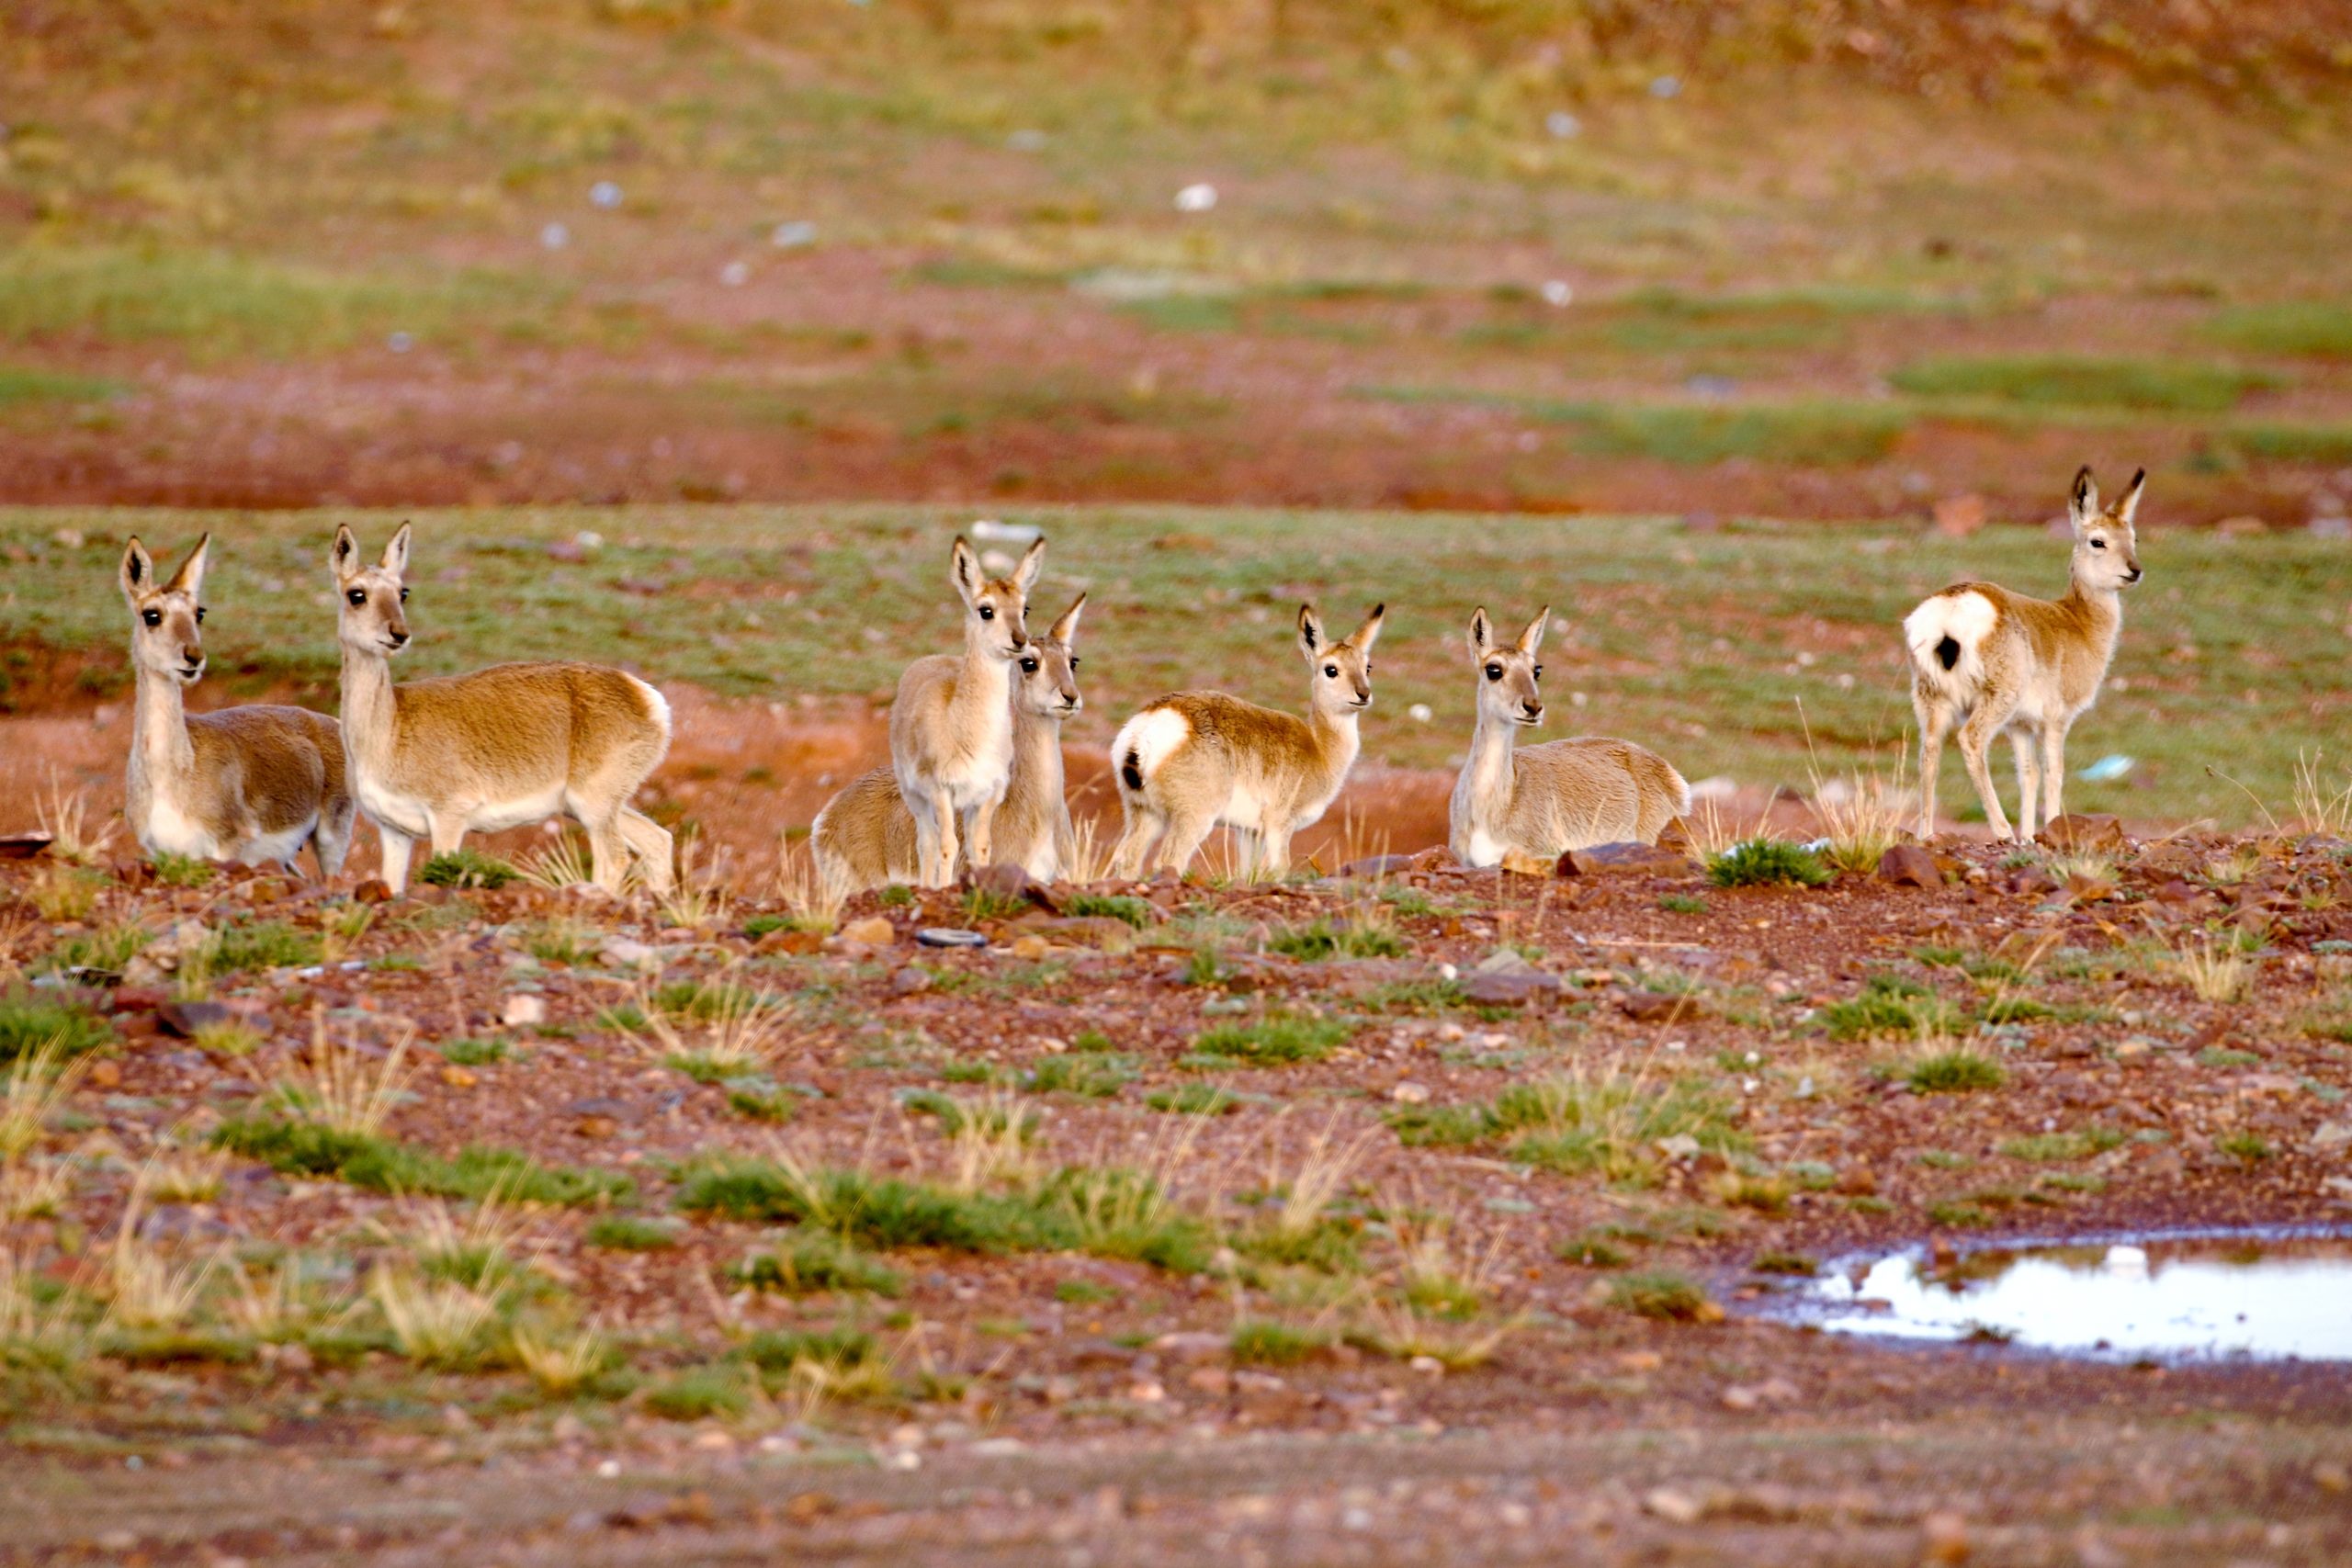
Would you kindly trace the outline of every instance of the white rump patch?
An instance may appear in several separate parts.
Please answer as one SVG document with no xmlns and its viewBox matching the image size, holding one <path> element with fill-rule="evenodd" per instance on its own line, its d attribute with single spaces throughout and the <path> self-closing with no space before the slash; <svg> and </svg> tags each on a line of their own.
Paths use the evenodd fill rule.
<svg viewBox="0 0 2352 1568">
<path fill-rule="evenodd" d="M 666 697 L 656 688 L 648 682 L 633 675 L 628 678 L 642 693 L 646 700 L 650 715 L 657 724 L 666 743 L 672 736 L 672 711 Z"/>
<path fill-rule="evenodd" d="M 1168 757 L 1192 736 L 1189 722 L 1181 711 L 1171 708 L 1152 708 L 1135 716 L 1122 728 L 1114 740 L 1112 761 L 1122 775 L 1121 785 L 1130 755 L 1136 756 L 1142 775 L 1148 783 Z"/>
<path fill-rule="evenodd" d="M 1905 636 L 1915 669 L 1931 682 L 1955 694 L 1973 692 L 1982 680 L 1981 649 L 1999 621 L 1997 607 L 1984 594 L 1973 592 L 1938 595 L 1922 603 L 1903 622 Z M 1953 665 L 1947 670 L 1937 650 L 1947 637 L 1958 645 L 1959 654 Z"/>
</svg>

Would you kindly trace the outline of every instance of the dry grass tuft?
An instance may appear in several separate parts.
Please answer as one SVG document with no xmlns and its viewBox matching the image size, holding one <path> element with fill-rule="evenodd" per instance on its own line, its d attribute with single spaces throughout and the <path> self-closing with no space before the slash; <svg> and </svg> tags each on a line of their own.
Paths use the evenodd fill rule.
<svg viewBox="0 0 2352 1568">
<path fill-rule="evenodd" d="M 1110 880 L 1112 861 L 1119 837 L 1116 831 L 1105 832 L 1102 820 L 1097 817 L 1073 820 L 1073 843 L 1072 864 L 1065 869 L 1065 880 L 1080 886 L 1091 886 Z"/>
<path fill-rule="evenodd" d="M 1270 1135 L 1264 1186 L 1268 1190 L 1283 1192 L 1283 1203 L 1273 1217 L 1273 1231 L 1285 1239 L 1297 1239 L 1312 1234 L 1379 1136 L 1369 1130 L 1343 1141 L 1339 1135 L 1339 1117 L 1336 1113 L 1320 1130 L 1310 1136 L 1295 1171 L 1285 1177 L 1279 1150 Z"/>
<path fill-rule="evenodd" d="M 786 905 L 794 929 L 825 934 L 838 929 L 842 911 L 852 891 L 840 870 L 820 864 L 807 843 L 786 841 L 780 846 L 775 879 L 777 893 Z"/>
<path fill-rule="evenodd" d="M 949 1190 L 967 1196 L 991 1186 L 1025 1186 L 1037 1175 L 1037 1164 L 1032 1147 L 1038 1122 L 1012 1090 L 999 1089 L 976 1097 L 949 1096 L 954 1114 L 944 1119 L 950 1150 Z"/>
<path fill-rule="evenodd" d="M 497 1311 L 494 1298 L 454 1280 L 427 1279 L 413 1271 L 379 1265 L 370 1277 L 368 1292 L 378 1306 L 402 1354 L 417 1363 L 446 1366 L 458 1364 L 471 1358 Z"/>
<path fill-rule="evenodd" d="M 510 1330 L 508 1343 L 516 1360 L 533 1379 L 543 1394 L 556 1398 L 569 1397 L 603 1370 L 611 1354 L 611 1345 L 594 1322 L 585 1328 L 569 1331 L 541 1331 L 520 1324 Z"/>
<path fill-rule="evenodd" d="M 89 791 L 84 786 L 67 793 L 51 767 L 49 786 L 35 806 L 40 828 L 52 836 L 47 852 L 51 858 L 77 866 L 96 866 L 104 860 L 117 826 L 110 818 L 94 834 L 88 821 Z"/>
<path fill-rule="evenodd" d="M 1862 875 L 1874 872 L 1885 852 L 1909 838 L 1903 825 L 1917 814 L 1917 803 L 1907 781 L 1907 753 L 1898 748 L 1894 779 L 1884 778 L 1874 762 L 1867 771 L 1853 769 L 1842 777 L 1825 777 L 1811 752 L 1809 724 L 1806 728 L 1812 795 L 1810 807 L 1827 842 L 1824 857 L 1839 869 Z"/>
<path fill-rule="evenodd" d="M 1685 820 L 1692 850 L 1703 863 L 1724 855 L 1741 843 L 1777 836 L 1770 827 L 1768 815 L 1760 813 L 1744 828 L 1722 809 L 1721 803 L 1712 798 L 1695 802 Z"/>
<path fill-rule="evenodd" d="M 725 919 L 731 901 L 724 881 L 723 869 L 716 863 L 707 868 L 700 867 L 701 846 L 698 840 L 689 837 L 678 844 L 676 874 L 671 890 L 657 899 L 658 912 L 668 926 L 688 930 L 702 930 L 716 926 Z"/>
<path fill-rule="evenodd" d="M 2253 964 L 2230 941 L 2217 942 L 2211 933 L 2199 931 L 2194 945 L 2185 937 L 2172 947 L 2171 967 L 2194 994 L 2206 1002 L 2225 1003 L 2237 999 L 2252 983 Z"/>
<path fill-rule="evenodd" d="M 698 1064 L 722 1077 L 745 1076 L 766 1070 L 783 1053 L 804 1038 L 787 1027 L 786 1010 L 752 989 L 715 981 L 706 985 L 703 993 L 716 998 L 699 1032 L 691 1034 L 640 990 L 636 1008 L 645 1020 L 644 1029 L 663 1056 Z"/>
<path fill-rule="evenodd" d="M 158 1168 L 152 1158 L 133 1178 L 131 1189 L 112 1248 L 107 1255 L 105 1276 L 109 1322 L 130 1328 L 175 1328 L 190 1321 L 212 1276 L 230 1257 L 226 1247 L 197 1259 L 175 1259 L 139 1234 L 142 1205 L 154 1188 Z"/>
<path fill-rule="evenodd" d="M 1469 1371 L 1489 1361 L 1507 1337 L 1523 1325 L 1520 1316 L 1485 1326 L 1426 1318 L 1407 1307 L 1378 1301 L 1366 1302 L 1361 1326 L 1348 1337 L 1351 1341 L 1403 1361 L 1432 1364 L 1446 1371 Z"/>
<path fill-rule="evenodd" d="M 24 1358 L 55 1365 L 77 1362 L 89 1353 L 95 1336 L 91 1327 L 81 1322 L 72 1297 L 62 1295 L 44 1303 L 33 1284 L 39 1274 L 34 1255 L 0 1247 L 0 1366 Z"/>
<path fill-rule="evenodd" d="M 49 1120 L 66 1104 L 86 1067 L 85 1060 L 68 1055 L 62 1039 L 52 1039 L 33 1052 L 17 1056 L 0 1086 L 0 1162 L 12 1161 L 30 1151 L 42 1137 Z"/>
<path fill-rule="evenodd" d="M 418 1070 L 406 1063 L 413 1034 L 404 1034 L 372 1072 L 356 1045 L 336 1044 L 327 1033 L 322 1010 L 313 1007 L 312 1041 L 306 1064 L 278 1085 L 280 1099 L 304 1119 L 343 1134 L 376 1137 Z"/>
<path fill-rule="evenodd" d="M 593 855 L 586 835 L 567 831 L 557 834 L 551 842 L 526 859 L 516 862 L 516 872 L 526 883 L 559 893 L 579 885 L 594 883 Z"/>
<path fill-rule="evenodd" d="M 258 1275 L 236 1266 L 227 1270 L 233 1290 L 220 1309 L 231 1325 L 259 1340 L 277 1341 L 293 1338 L 321 1317 L 313 1291 L 305 1277 L 304 1262 L 300 1253 L 289 1249 Z"/>
<path fill-rule="evenodd" d="M 2323 780 L 2320 770 L 2324 751 L 2315 751 L 2306 760 L 2299 750 L 2293 792 L 2294 809 L 2307 831 L 2342 838 L 2352 837 L 2352 766 L 2344 770 L 2345 782 L 2341 789 L 2331 791 Z"/>
</svg>

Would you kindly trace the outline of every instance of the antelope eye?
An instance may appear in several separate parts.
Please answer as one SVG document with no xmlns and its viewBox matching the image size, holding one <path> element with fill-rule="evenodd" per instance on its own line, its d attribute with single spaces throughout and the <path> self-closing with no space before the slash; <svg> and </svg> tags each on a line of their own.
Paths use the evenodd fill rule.
<svg viewBox="0 0 2352 1568">
<path fill-rule="evenodd" d="M 2105 549 L 2107 546 L 2105 540 L 2094 537 L 2089 542 L 2093 549 Z"/>
<path fill-rule="evenodd" d="M 1324 673 L 1327 678 L 1337 679 L 1340 674 L 1340 669 L 1334 664 L 1327 664 L 1324 669 Z"/>
<path fill-rule="evenodd" d="M 409 590 L 403 586 L 399 592 L 399 597 L 401 602 L 404 604 L 409 598 Z"/>
<path fill-rule="evenodd" d="M 1491 682 L 1498 682 L 1502 677 L 1503 671 L 1500 666 L 1496 664 L 1487 664 L 1485 671 L 1487 679 Z"/>
<path fill-rule="evenodd" d="M 349 604 L 356 606 L 365 604 L 367 598 L 365 591 L 356 589 L 347 592 L 346 597 Z"/>
<path fill-rule="evenodd" d="M 1079 656 L 1071 655 L 1068 660 L 1069 666 L 1074 671 L 1081 661 Z"/>
<path fill-rule="evenodd" d="M 203 607 L 198 607 L 195 613 L 197 622 L 200 625 L 205 620 L 206 611 Z"/>
<path fill-rule="evenodd" d="M 1540 679 L 1543 673 L 1543 666 L 1536 664 L 1532 667 L 1532 673 L 1533 677 Z"/>
<path fill-rule="evenodd" d="M 996 612 L 992 606 L 983 605 L 979 607 L 978 614 L 982 620 L 994 620 Z"/>
<path fill-rule="evenodd" d="M 1035 673 L 1039 667 L 1037 660 L 1031 659 L 1023 659 L 1020 662 L 1020 667 L 1024 673 Z"/>
<path fill-rule="evenodd" d="M 163 621 L 160 612 L 150 609 L 142 612 L 142 620 L 147 626 L 152 628 L 159 626 Z"/>
</svg>

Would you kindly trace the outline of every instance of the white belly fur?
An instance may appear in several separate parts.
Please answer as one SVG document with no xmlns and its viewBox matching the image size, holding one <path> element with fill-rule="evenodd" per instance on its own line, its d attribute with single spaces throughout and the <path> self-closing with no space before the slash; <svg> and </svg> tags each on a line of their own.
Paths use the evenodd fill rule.
<svg viewBox="0 0 2352 1568">
<path fill-rule="evenodd" d="M 567 808 L 565 785 L 560 782 L 534 794 L 508 801 L 473 803 L 465 808 L 464 827 L 469 831 L 492 832 L 542 820 Z M 356 783 L 356 801 L 372 821 L 412 838 L 430 838 L 431 816 L 423 801 L 390 793 L 364 776 Z"/>
<path fill-rule="evenodd" d="M 314 818 L 299 828 L 258 836 L 243 844 L 239 850 L 238 858 L 247 864 L 281 863 L 290 862 L 313 831 L 316 822 Z"/>
<path fill-rule="evenodd" d="M 1502 857 L 1501 843 L 1482 829 L 1473 829 L 1468 838 L 1466 863 L 1473 867 L 1482 868 L 1498 864 Z"/>
<path fill-rule="evenodd" d="M 173 802 L 158 796 L 151 800 L 147 818 L 139 835 L 141 844 L 153 853 L 170 853 L 206 859 L 226 859 L 224 851 L 209 829 L 181 811 Z"/>
</svg>

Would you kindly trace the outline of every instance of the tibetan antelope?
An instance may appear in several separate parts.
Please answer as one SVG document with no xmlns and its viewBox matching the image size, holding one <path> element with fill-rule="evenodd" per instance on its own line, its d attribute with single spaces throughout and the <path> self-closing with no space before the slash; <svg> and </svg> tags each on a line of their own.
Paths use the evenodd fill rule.
<svg viewBox="0 0 2352 1568">
<path fill-rule="evenodd" d="M 1071 874 L 1076 857 L 1073 829 L 1066 798 L 1060 732 L 1062 721 L 1083 707 L 1074 674 L 1080 660 L 1070 650 L 1085 599 L 1082 593 L 1043 637 L 1032 637 L 1016 660 L 1019 680 L 1012 692 L 1013 755 L 1008 788 L 995 817 L 993 852 L 998 863 L 1021 864 L 1034 880 L 1051 883 Z M 881 766 L 864 774 L 829 801 L 811 826 L 810 842 L 820 874 L 852 891 L 895 883 L 912 883 L 918 874 L 916 829 L 890 768 Z"/>
<path fill-rule="evenodd" d="M 951 550 L 951 582 L 966 605 L 964 654 L 919 658 L 902 673 L 890 716 L 889 733 L 894 779 L 915 824 L 917 882 L 924 887 L 944 887 L 954 881 L 959 846 L 977 868 L 994 859 L 993 821 L 1010 786 L 1013 752 L 1011 668 L 1026 645 L 1025 598 L 1041 567 L 1044 539 L 1034 541 L 1008 579 L 987 579 L 968 542 L 958 535 Z"/>
<path fill-rule="evenodd" d="M 647 886 L 659 896 L 673 886 L 672 837 L 628 804 L 636 789 L 667 753 L 671 727 L 670 705 L 651 685 L 618 670 L 576 662 L 514 663 L 394 685 L 388 660 L 411 641 L 404 608 L 411 527 L 403 523 L 373 567 L 362 564 L 358 542 L 348 526 L 339 526 L 330 556 L 338 591 L 342 722 L 356 796 L 382 838 L 382 877 L 396 895 L 404 889 L 413 840 L 428 839 L 434 854 L 455 852 L 468 830 L 496 831 L 565 812 L 589 832 L 595 882 L 611 894 L 621 893 L 629 853 L 640 860 Z"/>
<path fill-rule="evenodd" d="M 1549 620 L 1547 605 L 1511 643 L 1499 642 L 1483 606 L 1474 611 L 1467 639 L 1477 675 L 1476 720 L 1471 749 L 1451 796 L 1449 844 L 1457 860 L 1474 868 L 1535 861 L 1548 865 L 1567 849 L 1613 842 L 1654 842 L 1665 826 L 1690 808 L 1689 786 L 1679 772 L 1655 752 L 1629 741 L 1584 736 L 1515 749 L 1516 729 L 1543 722 L 1537 656 Z"/>
<path fill-rule="evenodd" d="M 1159 863 L 1182 872 L 1212 828 L 1221 824 L 1234 830 L 1246 866 L 1278 874 L 1288 868 L 1290 841 L 1295 832 L 1318 820 L 1340 790 L 1359 751 L 1358 716 L 1372 704 L 1371 653 L 1382 628 L 1385 605 L 1375 606 L 1349 639 L 1331 643 L 1311 604 L 1300 607 L 1297 643 L 1311 671 L 1308 715 L 1304 719 L 1216 692 L 1193 690 L 1162 697 L 1135 715 L 1118 731 L 1112 752 L 1125 824 L 1113 860 L 1115 875 L 1138 877 L 1156 840 L 1160 841 Z"/>
<path fill-rule="evenodd" d="M 2017 841 L 2030 841 L 2035 833 L 2035 739 L 2038 734 L 2043 824 L 2062 815 L 2064 740 L 2071 726 L 2093 704 L 2110 664 L 2120 624 L 2120 591 L 2143 576 L 2136 556 L 2134 518 L 2144 483 L 2144 469 L 2136 474 L 2122 498 L 2102 511 L 2091 470 L 2086 466 L 2075 478 L 2069 509 L 2074 536 L 2069 592 L 2056 602 L 2030 598 L 1989 583 L 1965 582 L 1947 588 L 1920 604 L 1902 622 L 1915 677 L 1913 700 L 1921 732 L 1922 839 L 1936 831 L 1938 765 L 1946 733 L 1960 719 L 1959 746 L 1996 839 L 2012 836 L 1989 773 L 1986 752 L 1996 736 L 2007 731 L 2014 750 L 2020 793 Z"/>
<path fill-rule="evenodd" d="M 187 716 L 181 691 L 204 674 L 201 592 L 209 551 L 208 533 L 168 581 L 158 583 L 153 559 L 135 536 L 129 543 L 119 567 L 119 585 L 133 615 L 131 652 L 136 682 L 134 732 L 129 759 L 126 816 L 140 844 L 149 852 L 257 864 L 277 862 L 292 870 L 300 847 L 309 842 L 323 879 L 339 875 L 350 843 L 355 808 L 339 725 L 330 716 L 295 706 L 249 705 Z"/>
</svg>

